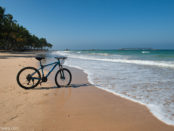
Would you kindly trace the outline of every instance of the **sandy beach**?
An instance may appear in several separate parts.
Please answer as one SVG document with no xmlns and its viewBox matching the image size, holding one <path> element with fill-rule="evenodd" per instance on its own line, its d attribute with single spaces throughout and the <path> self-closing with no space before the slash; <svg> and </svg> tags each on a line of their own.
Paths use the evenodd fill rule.
<svg viewBox="0 0 174 131">
<path fill-rule="evenodd" d="M 81 70 L 73 68 L 69 68 L 72 73 L 72 83 L 70 87 L 56 88 L 54 81 L 54 72 L 50 77 L 47 83 L 40 85 L 34 89 L 30 90 L 24 90 L 18 86 L 16 80 L 16 76 L 19 70 L 24 67 L 31 66 L 38 67 L 38 61 L 34 59 L 32 53 L 28 54 L 22 54 L 0 53 L 0 122 L 0 131 L 10 130 L 29 131 L 174 131 L 174 126 L 170 126 L 160 121 L 152 115 L 146 107 L 137 103 L 122 98 L 113 94 L 100 89 L 92 85 L 88 82 L 87 75 Z"/>
</svg>

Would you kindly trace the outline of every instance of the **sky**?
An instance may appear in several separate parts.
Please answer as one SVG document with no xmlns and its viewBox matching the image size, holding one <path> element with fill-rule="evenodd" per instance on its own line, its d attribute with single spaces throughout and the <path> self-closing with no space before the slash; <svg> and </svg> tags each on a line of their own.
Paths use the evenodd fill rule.
<svg viewBox="0 0 174 131">
<path fill-rule="evenodd" d="M 174 0 L 0 0 L 0 5 L 6 9 L 6 13 L 12 14 L 19 24 L 27 28 L 31 33 L 36 35 L 39 37 L 45 37 L 47 41 L 53 44 L 53 49 L 80 49 L 107 49 L 130 48 L 146 48 L 169 49 L 174 49 Z"/>
</svg>

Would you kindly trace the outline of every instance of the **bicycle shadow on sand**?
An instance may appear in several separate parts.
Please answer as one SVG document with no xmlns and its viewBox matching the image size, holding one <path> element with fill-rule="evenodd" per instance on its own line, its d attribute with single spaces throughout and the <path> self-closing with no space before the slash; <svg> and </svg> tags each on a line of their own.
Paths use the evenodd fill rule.
<svg viewBox="0 0 174 131">
<path fill-rule="evenodd" d="M 31 90 L 46 90 L 53 89 L 66 88 L 77 88 L 82 87 L 95 86 L 89 83 L 85 83 L 83 84 L 72 84 L 68 86 L 59 87 L 55 86 L 51 87 L 37 87 Z"/>
</svg>

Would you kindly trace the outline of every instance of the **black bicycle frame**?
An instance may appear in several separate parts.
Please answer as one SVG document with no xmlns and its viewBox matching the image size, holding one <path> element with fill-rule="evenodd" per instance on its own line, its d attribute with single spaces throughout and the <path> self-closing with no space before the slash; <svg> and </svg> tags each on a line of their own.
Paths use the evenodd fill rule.
<svg viewBox="0 0 174 131">
<path fill-rule="evenodd" d="M 41 70 L 42 74 L 42 77 L 46 77 L 47 78 L 55 68 L 55 67 L 59 65 L 60 69 L 61 67 L 61 65 L 59 59 L 58 62 L 54 62 L 46 65 L 42 65 L 42 64 L 40 60 L 40 68 L 37 70 Z M 46 76 L 44 76 L 44 72 L 43 69 L 48 66 L 52 66 L 50 65 L 54 65 L 50 71 L 48 72 Z M 32 77 L 34 79 L 38 79 L 40 78 Z M 35 72 L 31 75 L 33 76 L 36 72 Z"/>
</svg>

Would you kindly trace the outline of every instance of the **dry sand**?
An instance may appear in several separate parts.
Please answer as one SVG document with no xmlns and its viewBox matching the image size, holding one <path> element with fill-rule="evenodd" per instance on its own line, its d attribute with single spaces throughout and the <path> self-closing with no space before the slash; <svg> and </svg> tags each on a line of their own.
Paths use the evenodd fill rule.
<svg viewBox="0 0 174 131">
<path fill-rule="evenodd" d="M 0 53 L 0 131 L 10 130 L 31 131 L 174 131 L 174 126 L 170 126 L 165 124 L 157 119 L 150 113 L 146 107 L 141 105 L 122 98 L 97 88 L 93 86 L 89 83 L 87 79 L 87 75 L 82 71 L 77 69 L 71 68 L 70 69 L 72 73 L 73 79 L 71 87 L 63 88 L 55 88 L 56 86 L 54 83 L 54 73 L 50 78 L 48 82 L 41 85 L 32 90 L 25 90 L 19 87 L 16 82 L 16 75 L 19 70 L 23 67 L 28 66 L 32 66 L 37 67 L 38 65 L 37 61 L 33 58 L 25 57 L 28 54 L 14 54 Z M 11 57 L 13 56 L 19 56 L 17 57 Z"/>
</svg>

